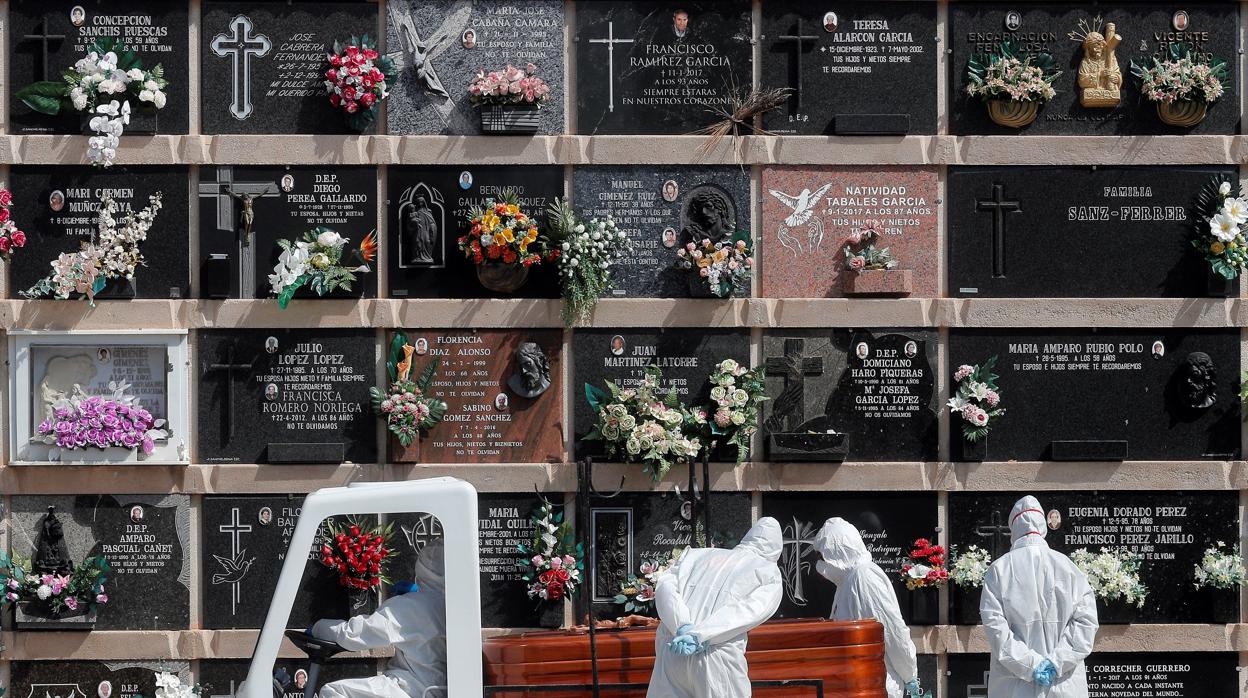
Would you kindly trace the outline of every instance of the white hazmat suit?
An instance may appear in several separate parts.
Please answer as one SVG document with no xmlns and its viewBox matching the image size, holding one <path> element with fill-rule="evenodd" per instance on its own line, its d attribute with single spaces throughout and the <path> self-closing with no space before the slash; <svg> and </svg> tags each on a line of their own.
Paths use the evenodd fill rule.
<svg viewBox="0 0 1248 698">
<path fill-rule="evenodd" d="M 325 685 L 318 691 L 318 698 L 422 698 L 431 687 L 442 687 L 428 691 L 427 695 L 440 698 L 445 695 L 446 677 L 446 638 L 445 585 L 442 541 L 434 541 L 425 546 L 420 555 L 415 570 L 417 590 L 387 599 L 372 615 L 354 617 L 346 621 L 322 620 L 313 625 L 312 634 L 317 638 L 333 641 L 351 652 L 394 645 L 394 656 L 389 660 L 384 675 L 336 681 Z"/>
<path fill-rule="evenodd" d="M 905 684 L 917 680 L 916 650 L 902 617 L 894 587 L 885 572 L 873 562 L 858 530 L 844 519 L 838 517 L 827 520 L 816 537 L 815 549 L 823 558 L 816 562 L 816 571 L 837 586 L 830 617 L 834 620 L 858 620 L 874 618 L 883 625 L 887 674 L 886 685 L 889 698 L 902 698 Z"/>
<path fill-rule="evenodd" d="M 701 548 L 689 550 L 656 584 L 656 606 L 661 622 L 656 632 L 656 658 L 647 698 L 749 698 L 751 690 L 745 653 L 748 631 L 768 620 L 779 606 L 782 595 L 782 580 L 777 564 L 782 548 L 781 528 L 775 519 L 767 517 L 758 521 L 734 549 Z M 668 648 L 668 644 L 684 626 L 707 646 L 705 650 L 691 656 L 681 656 Z"/>
<path fill-rule="evenodd" d="M 1036 497 L 1026 496 L 1015 503 L 1010 516 L 1012 550 L 992 563 L 986 574 L 981 598 L 980 613 L 991 650 L 988 698 L 1086 698 L 1089 694 L 1083 661 L 1092 650 L 1099 625 L 1095 597 L 1086 577 L 1065 555 L 1050 549 L 1044 538 L 1047 532 L 1045 516 Z M 1048 689 L 1034 681 L 1034 673 L 1048 659 L 1056 668 L 1056 679 Z"/>
</svg>

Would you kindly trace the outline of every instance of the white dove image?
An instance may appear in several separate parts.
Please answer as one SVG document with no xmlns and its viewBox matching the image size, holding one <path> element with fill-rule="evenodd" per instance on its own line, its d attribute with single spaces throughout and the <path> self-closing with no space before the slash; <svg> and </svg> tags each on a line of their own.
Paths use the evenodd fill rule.
<svg viewBox="0 0 1248 698">
<path fill-rule="evenodd" d="M 812 220 L 816 205 L 833 184 L 828 183 L 812 193 L 810 189 L 805 187 L 797 198 L 774 189 L 768 190 L 772 196 L 792 210 L 791 214 L 785 218 L 778 233 L 781 243 L 797 256 L 803 253 L 816 251 L 822 243 L 823 233 L 822 223 L 816 218 Z M 800 239 L 790 234 L 790 230 L 808 224 L 807 242 L 804 246 Z"/>
</svg>

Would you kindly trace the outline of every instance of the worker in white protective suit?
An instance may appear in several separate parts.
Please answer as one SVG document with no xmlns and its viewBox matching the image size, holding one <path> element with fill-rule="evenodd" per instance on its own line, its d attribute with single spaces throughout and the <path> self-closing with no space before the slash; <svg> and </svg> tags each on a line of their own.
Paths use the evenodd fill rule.
<svg viewBox="0 0 1248 698">
<path fill-rule="evenodd" d="M 745 653 L 748 631 L 768 620 L 778 608 L 782 595 L 782 579 L 777 565 L 782 549 L 782 531 L 776 519 L 768 517 L 759 520 L 734 549 L 692 548 L 657 581 L 655 603 L 661 623 L 656 632 L 656 661 L 646 698 L 749 698 L 751 690 Z"/>
<path fill-rule="evenodd" d="M 1011 550 L 992 563 L 985 576 L 979 612 L 991 650 L 988 698 L 1086 698 L 1089 694 L 1083 661 L 1092 650 L 1099 625 L 1095 597 L 1086 577 L 1066 556 L 1050 549 L 1044 538 L 1047 531 L 1045 515 L 1036 497 L 1026 496 L 1015 504 L 1010 514 Z"/>
<path fill-rule="evenodd" d="M 884 626 L 886 685 L 888 698 L 916 697 L 921 695 L 917 671 L 916 650 L 901 614 L 895 590 L 888 576 L 872 559 L 857 528 L 840 517 L 827 519 L 816 538 L 814 548 L 822 557 L 816 563 L 816 571 L 837 586 L 830 617 L 834 620 L 849 620 L 876 619 Z"/>
<path fill-rule="evenodd" d="M 395 651 L 383 675 L 336 681 L 325 685 L 318 691 L 318 698 L 440 698 L 446 695 L 446 638 L 445 583 L 442 544 L 441 540 L 428 543 L 420 553 L 415 570 L 416 589 L 389 598 L 371 615 L 354 617 L 345 621 L 321 620 L 312 627 L 311 634 L 320 639 L 332 641 L 353 652 L 393 645 Z"/>
</svg>

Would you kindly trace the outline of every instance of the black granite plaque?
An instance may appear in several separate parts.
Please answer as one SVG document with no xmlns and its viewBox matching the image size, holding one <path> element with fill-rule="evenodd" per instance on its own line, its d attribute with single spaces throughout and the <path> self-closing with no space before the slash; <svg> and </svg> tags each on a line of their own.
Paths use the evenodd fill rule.
<svg viewBox="0 0 1248 698">
<path fill-rule="evenodd" d="M 236 698 L 238 690 L 245 679 L 250 665 L 249 660 L 224 659 L 220 660 L 201 660 L 199 666 L 199 683 L 206 688 L 202 693 L 203 698 Z M 375 676 L 378 672 L 377 661 L 364 659 L 332 659 L 321 666 L 317 688 L 335 681 Z M 282 698 L 303 698 L 308 679 L 309 661 L 279 658 L 274 667 L 273 672 L 284 670 L 291 681 Z"/>
<path fill-rule="evenodd" d="M 1051 548 L 1068 555 L 1083 547 L 1096 554 L 1103 548 L 1126 548 L 1141 555 L 1140 578 L 1149 591 L 1143 608 L 1137 608 L 1124 601 L 1097 601 L 1100 623 L 1234 623 L 1240 616 L 1237 590 L 1195 589 L 1193 571 L 1207 549 L 1220 540 L 1230 545 L 1238 540 L 1238 495 L 1234 492 L 1161 492 L 1045 492 L 1037 495 L 1049 521 L 1046 539 Z M 950 541 L 961 549 L 972 544 L 988 551 L 995 559 L 1009 552 L 1009 517 L 1012 506 L 1025 493 L 954 493 L 949 494 Z M 952 620 L 965 625 L 979 622 L 980 590 L 951 586 Z"/>
<path fill-rule="evenodd" d="M 1235 173 L 1226 167 L 952 167 L 948 185 L 948 275 L 951 294 L 963 297 L 1196 297 L 1210 295 L 1208 264 L 1189 244 L 1196 222 L 1195 201 L 1200 189 L 1215 176 Z"/>
<path fill-rule="evenodd" d="M 1187 330 L 1155 329 L 1091 330 L 1047 329 L 1043 330 L 968 330 L 949 333 L 950 372 L 963 364 L 980 364 L 993 356 L 1000 357 L 996 367 L 1001 404 L 1007 411 L 988 434 L 985 460 L 1052 460 L 1055 448 L 1070 460 L 1091 460 L 1054 442 L 1089 441 L 1088 447 L 1099 452 L 1108 442 L 1127 441 L 1126 460 L 1230 460 L 1239 458 L 1240 403 L 1237 392 L 1240 369 L 1238 330 Z M 960 418 L 951 419 L 954 446 L 962 442 Z"/>
<path fill-rule="evenodd" d="M 324 86 L 327 57 L 335 41 L 345 41 L 351 36 L 378 35 L 376 3 L 352 2 L 208 2 L 204 3 L 199 27 L 201 79 L 201 123 L 203 133 L 246 133 L 269 134 L 306 133 L 349 133 L 345 112 L 330 105 Z"/>
<path fill-rule="evenodd" d="M 750 493 L 712 493 L 710 501 L 710 541 L 703 525 L 703 512 L 700 504 L 694 521 L 690 518 L 693 510 L 685 495 L 674 490 L 662 493 L 628 493 L 609 498 L 599 497 L 591 500 L 590 519 L 590 535 L 596 547 L 597 557 L 586 561 L 588 598 L 593 600 L 595 618 L 612 618 L 627 614 L 623 607 L 613 601 L 631 574 L 641 578 L 640 565 L 644 562 L 667 562 L 675 550 L 690 547 L 733 547 L 751 526 Z M 649 615 L 656 615 L 651 605 Z"/>
<path fill-rule="evenodd" d="M 539 222 L 541 233 L 546 233 L 546 210 L 556 197 L 563 197 L 563 169 L 557 166 L 511 167 L 501 166 L 432 166 L 428 167 L 391 167 L 388 172 L 389 192 L 387 202 L 389 229 L 387 245 L 390 295 L 395 298 L 418 297 L 466 298 L 500 296 L 483 287 L 477 277 L 476 268 L 458 248 L 458 238 L 470 231 L 470 213 L 483 205 L 486 199 L 501 200 L 505 189 L 514 188 L 519 196 L 521 210 Z M 530 268 L 528 282 L 514 296 L 537 297 L 556 297 L 560 295 L 555 264 L 544 264 Z"/>
<path fill-rule="evenodd" d="M 731 94 L 748 92 L 752 73 L 750 4 L 742 0 L 674 2 L 645 0 L 627 3 L 593 0 L 576 5 L 577 100 L 578 134 L 682 134 L 700 129 L 722 119 L 717 110 L 730 110 Z"/>
<path fill-rule="evenodd" d="M 112 568 L 104 587 L 109 601 L 98 608 L 95 630 L 176 630 L 189 628 L 190 582 L 190 501 L 187 495 L 63 495 L 59 496 L 19 496 L 12 498 L 13 528 L 10 545 L 14 553 L 29 556 L 35 551 L 42 522 L 49 506 L 53 506 L 63 527 L 64 539 L 73 562 L 78 563 L 88 557 L 103 556 Z"/>
<path fill-rule="evenodd" d="M 749 174 L 735 167 L 629 167 L 583 167 L 575 169 L 573 198 L 583 219 L 613 217 L 620 229 L 628 235 L 633 249 L 612 268 L 615 288 L 609 293 L 613 297 L 690 297 L 692 282 L 705 288 L 705 282 L 694 277 L 692 272 L 675 269 L 676 250 L 687 243 L 706 239 L 731 241 L 734 233 L 750 229 Z M 743 296 L 751 294 L 748 281 L 737 293 Z"/>
<path fill-rule="evenodd" d="M 372 330 L 204 330 L 198 336 L 199 381 L 198 444 L 201 461 L 208 463 L 367 463 L 376 461 L 375 429 L 378 423 L 371 410 L 368 388 L 375 384 L 375 338 Z"/>
<path fill-rule="evenodd" d="M 623 388 L 634 386 L 644 378 L 645 370 L 651 363 L 663 369 L 663 390 L 675 390 L 680 401 L 689 407 L 709 402 L 709 376 L 715 365 L 727 358 L 749 366 L 749 333 L 732 330 L 686 330 L 682 329 L 638 330 L 611 329 L 578 331 L 573 336 L 574 371 L 571 392 L 574 397 L 574 425 L 577 438 L 589 432 L 596 418 L 584 396 L 584 385 L 588 383 L 605 390 L 604 380 L 610 380 Z M 602 444 L 598 441 L 583 442 L 577 441 L 578 457 L 602 454 Z M 736 459 L 735 449 L 720 448 L 716 456 Z"/>
<path fill-rule="evenodd" d="M 82 134 L 84 113 L 65 108 L 55 117 L 34 112 L 11 94 L 32 83 L 45 80 L 61 82 L 62 73 L 83 57 L 97 39 L 110 38 L 137 54 L 143 69 L 150 70 L 160 64 L 169 83 L 166 89 L 167 103 L 151 117 L 140 113 L 141 102 L 130 98 L 134 114 L 124 133 L 131 135 L 160 134 L 184 134 L 188 132 L 188 3 L 163 0 L 136 0 L 124 3 L 108 3 L 101 0 L 15 0 L 10 4 L 8 34 L 9 47 L 10 133 L 47 133 Z"/>
<path fill-rule="evenodd" d="M 836 135 L 869 134 L 932 134 L 936 127 L 937 51 L 936 2 L 842 3 L 827 7 L 793 0 L 781 0 L 763 4 L 762 86 L 789 87 L 796 91 L 783 107 L 765 115 L 764 127 L 775 134 Z"/>
<path fill-rule="evenodd" d="M 1238 694 L 1240 681 L 1235 652 L 1157 652 L 1123 653 L 1098 652 L 1090 655 L 1085 662 L 1089 698 L 1170 698 L 1192 696 L 1233 696 Z M 944 695 L 950 698 L 986 698 L 990 662 L 987 654 L 951 654 L 948 660 L 948 689 Z"/>
<path fill-rule="evenodd" d="M 202 569 L 203 627 L 211 629 L 234 628 L 258 628 L 263 625 L 301 509 L 302 497 L 288 496 L 208 496 L 203 498 L 200 553 Z M 303 629 L 320 619 L 332 619 L 370 612 L 373 608 L 367 603 L 357 607 L 337 580 L 337 573 L 319 562 L 319 543 L 315 543 L 309 552 L 287 627 Z M 324 522 L 318 532 L 318 540 L 327 533 Z"/>
<path fill-rule="evenodd" d="M 162 193 L 162 206 L 140 249 L 147 263 L 136 270 L 134 282 L 135 293 L 138 298 L 186 298 L 190 294 L 187 224 L 188 218 L 187 169 L 183 167 L 113 167 L 106 170 L 59 166 L 22 166 L 11 168 L 10 184 L 14 199 L 11 211 L 17 224 L 27 235 L 27 245 L 13 254 L 18 263 L 9 267 L 9 284 L 13 295 L 29 288 L 52 271 L 50 263 L 62 253 L 79 251 L 83 241 L 90 241 L 97 230 L 97 218 L 101 197 L 111 197 L 119 206 L 119 219 L 129 211 L 136 213 L 147 207 L 151 195 Z"/>
<path fill-rule="evenodd" d="M 1233 95 L 1238 87 L 1238 8 L 1233 4 L 1196 4 L 1179 6 L 1140 3 L 1091 6 L 1084 4 L 1004 4 L 968 3 L 949 8 L 951 111 L 951 127 L 953 134 L 996 133 L 1018 133 L 990 122 L 985 104 L 979 98 L 966 96 L 966 72 L 969 55 L 994 51 L 1002 41 L 1009 41 L 1024 53 L 1050 52 L 1061 75 L 1052 83 L 1057 96 L 1041 108 L 1037 120 L 1020 132 L 1028 134 L 1102 135 L 1198 133 L 1203 134 L 1236 134 L 1239 120 L 1238 100 Z M 1228 61 L 1230 68 L 1229 92 L 1212 106 L 1203 122 L 1188 130 L 1167 126 L 1159 120 L 1154 104 L 1141 98 L 1138 79 L 1130 73 L 1131 61 L 1142 62 L 1150 56 L 1162 56 L 1172 43 L 1187 43 L 1197 51 Z M 1121 97 L 1117 107 L 1087 108 L 1081 106 L 1077 78 L 1084 53 L 1082 39 L 1072 40 L 1071 33 L 1085 34 L 1080 21 L 1093 28 L 1098 17 L 1105 23 L 1113 23 L 1121 41 L 1114 52 L 1121 76 Z"/>
<path fill-rule="evenodd" d="M 926 493 L 855 493 L 833 492 L 803 493 L 769 493 L 763 494 L 762 515 L 776 517 L 783 529 L 785 546 L 780 563 L 786 589 L 778 615 L 782 617 L 830 617 L 836 586 L 817 573 L 815 566 L 820 557 L 814 546 L 817 534 L 827 519 L 839 516 L 858 528 L 873 559 L 893 580 L 900 607 L 908 625 L 934 625 L 938 623 L 939 596 L 935 589 L 908 591 L 900 576 L 901 566 L 908 558 L 914 542 L 921 537 L 935 541 L 938 527 L 937 496 Z"/>
<path fill-rule="evenodd" d="M 273 296 L 268 278 L 282 253 L 277 240 L 302 241 L 304 233 L 319 227 L 330 228 L 349 240 L 340 263 L 349 268 L 367 264 L 372 271 L 358 274 L 351 290 L 340 289 L 325 297 L 375 297 L 377 282 L 376 260 L 368 262 L 357 254 L 364 239 L 377 228 L 377 172 L 372 167 L 247 167 L 221 166 L 200 168 L 199 205 L 201 278 L 204 282 L 201 297 L 221 297 L 223 291 L 231 298 L 268 298 Z M 295 297 L 318 298 L 306 285 Z M 224 270 L 228 275 L 228 286 L 221 284 L 221 274 Z"/>
<path fill-rule="evenodd" d="M 156 690 L 155 675 L 159 672 L 168 672 L 178 675 L 184 685 L 193 685 L 189 664 L 185 661 L 155 660 L 148 661 L 127 659 L 106 661 L 16 661 L 11 664 L 11 675 L 7 693 L 13 697 L 42 698 L 140 698 L 154 695 Z"/>
<path fill-rule="evenodd" d="M 763 343 L 764 363 L 769 401 L 763 403 L 763 432 L 768 456 L 773 461 L 926 460 L 936 457 L 938 397 L 935 391 L 936 334 L 929 330 L 836 330 L 830 331 L 790 330 L 766 334 Z"/>
</svg>

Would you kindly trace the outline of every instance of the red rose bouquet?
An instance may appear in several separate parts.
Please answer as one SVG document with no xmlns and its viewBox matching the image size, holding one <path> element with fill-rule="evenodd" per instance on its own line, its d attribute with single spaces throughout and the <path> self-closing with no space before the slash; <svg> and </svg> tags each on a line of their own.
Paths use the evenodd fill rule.
<svg viewBox="0 0 1248 698">
<path fill-rule="evenodd" d="M 926 538 L 917 539 L 910 554 L 910 561 L 902 564 L 901 575 L 908 589 L 913 590 L 928 587 L 940 587 L 945 585 L 950 577 L 945 567 L 946 559 L 946 552 L 943 546 L 933 544 Z"/>
<path fill-rule="evenodd" d="M 570 525 L 563 519 L 563 513 L 554 513 L 552 504 L 544 502 L 533 515 L 534 531 L 533 542 L 528 546 L 522 545 L 518 546 L 521 557 L 517 565 L 525 570 L 523 578 L 528 585 L 528 596 L 539 601 L 558 601 L 575 593 L 582 580 L 583 560 L 582 546 L 574 541 L 574 535 Z"/>
<path fill-rule="evenodd" d="M 366 35 L 362 37 L 351 36 L 346 43 L 335 42 L 332 53 L 328 55 L 329 68 L 325 74 L 325 88 L 331 105 L 345 112 L 349 128 L 357 132 L 363 132 L 375 119 L 378 104 L 389 96 L 389 86 L 394 82 L 396 75 L 395 65 L 390 58 L 380 55 L 370 37 Z"/>
<path fill-rule="evenodd" d="M 13 251 L 24 246 L 26 242 L 26 234 L 18 228 L 16 224 L 11 218 L 10 207 L 12 203 L 12 195 L 9 190 L 0 188 L 0 258 L 7 262 L 11 260 Z"/>
<path fill-rule="evenodd" d="M 348 520 L 348 524 L 344 526 L 327 523 L 328 534 L 320 550 L 320 561 L 326 566 L 337 570 L 340 585 L 352 590 L 367 591 L 390 582 L 385 573 L 388 562 L 396 553 L 390 545 L 393 523 L 383 527 L 377 524 L 362 526 L 358 521 Z"/>
</svg>

